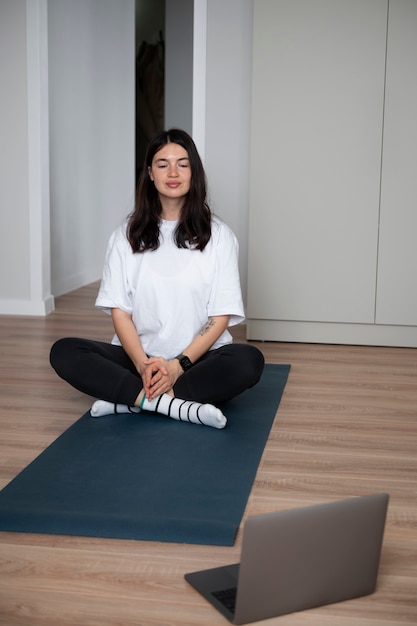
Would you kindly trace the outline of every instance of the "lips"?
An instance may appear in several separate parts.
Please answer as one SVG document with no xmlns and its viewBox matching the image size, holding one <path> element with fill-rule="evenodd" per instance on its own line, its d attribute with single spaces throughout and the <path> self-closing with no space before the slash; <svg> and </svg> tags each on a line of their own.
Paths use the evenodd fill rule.
<svg viewBox="0 0 417 626">
<path fill-rule="evenodd" d="M 170 189 L 175 189 L 179 187 L 180 185 L 180 183 L 167 183 L 167 187 L 172 188 Z"/>
</svg>

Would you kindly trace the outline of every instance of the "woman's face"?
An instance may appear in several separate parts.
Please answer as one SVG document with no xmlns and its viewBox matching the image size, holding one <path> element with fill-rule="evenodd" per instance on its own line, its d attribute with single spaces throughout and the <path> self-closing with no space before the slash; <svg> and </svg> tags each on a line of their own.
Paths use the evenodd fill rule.
<svg viewBox="0 0 417 626">
<path fill-rule="evenodd" d="M 186 196 L 190 189 L 191 177 L 191 167 L 187 151 L 178 144 L 168 143 L 159 150 L 153 157 L 152 164 L 149 168 L 149 176 L 154 183 L 163 205 L 164 200 L 177 200 L 182 199 Z"/>
</svg>

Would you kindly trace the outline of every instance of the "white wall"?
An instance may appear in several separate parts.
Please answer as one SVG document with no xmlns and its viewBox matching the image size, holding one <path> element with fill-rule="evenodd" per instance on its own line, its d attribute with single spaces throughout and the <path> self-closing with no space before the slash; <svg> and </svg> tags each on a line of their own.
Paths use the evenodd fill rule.
<svg viewBox="0 0 417 626">
<path fill-rule="evenodd" d="M 246 301 L 249 193 L 251 75 L 252 49 L 253 0 L 210 0 L 207 4 L 207 43 L 205 141 L 205 165 L 209 183 L 210 203 L 212 210 L 232 228 L 240 242 L 240 268 L 243 296 Z"/>
<path fill-rule="evenodd" d="M 30 287 L 27 269 L 29 262 L 28 178 L 28 144 L 27 99 L 26 34 L 26 0 L 6 0 L 0 4 L 0 70 L 2 96 L 0 100 L 0 133 L 3 148 L 0 152 L 0 193 L 1 213 L 0 244 L 0 286 L 2 299 L 9 298 L 30 298 Z M 15 254 L 18 247 L 19 255 Z"/>
<path fill-rule="evenodd" d="M 10 314 L 43 315 L 53 309 L 53 299 L 50 292 L 48 134 L 47 122 L 48 114 L 47 91 L 46 0 L 3 0 L 0 5 L 0 80 L 2 95 L 0 102 L 0 134 L 1 138 L 0 157 L 0 314 Z"/>
<path fill-rule="evenodd" d="M 134 27 L 135 19 L 134 0 L 119 2 L 112 0 L 53 0 L 48 8 L 50 110 L 51 246 L 52 272 L 52 291 L 56 296 L 98 279 L 101 274 L 106 245 L 111 232 L 132 209 L 134 198 L 134 66 L 135 52 Z"/>
</svg>

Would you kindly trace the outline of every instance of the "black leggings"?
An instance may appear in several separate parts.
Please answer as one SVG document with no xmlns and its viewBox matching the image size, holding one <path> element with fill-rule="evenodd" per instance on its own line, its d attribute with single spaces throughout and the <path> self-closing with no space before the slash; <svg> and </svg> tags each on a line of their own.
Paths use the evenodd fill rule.
<svg viewBox="0 0 417 626">
<path fill-rule="evenodd" d="M 91 396 L 105 401 L 133 406 L 143 386 L 142 381 L 133 363 L 122 347 L 91 340 L 75 338 L 65 338 L 57 341 L 52 347 L 49 360 L 58 375 L 78 390 Z M 176 396 L 185 400 L 192 400 L 204 403 L 220 404 L 236 396 L 259 381 L 264 367 L 264 357 L 256 347 L 245 344 L 230 344 L 208 352 L 187 371 L 182 374 L 174 385 L 174 392 Z"/>
</svg>

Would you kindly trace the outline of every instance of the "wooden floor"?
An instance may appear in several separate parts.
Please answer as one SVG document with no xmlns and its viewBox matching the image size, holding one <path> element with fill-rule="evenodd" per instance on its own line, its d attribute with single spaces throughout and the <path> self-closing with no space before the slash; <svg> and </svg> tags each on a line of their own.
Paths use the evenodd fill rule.
<svg viewBox="0 0 417 626">
<path fill-rule="evenodd" d="M 390 492 L 391 497 L 377 592 L 371 596 L 261 622 L 281 626 L 373 626 L 417 624 L 417 349 L 264 343 L 258 344 L 269 363 L 291 363 L 292 369 L 244 516 L 382 491 Z M 236 562 L 240 554 L 241 532 L 234 547 L 214 547 L 74 537 L 0 533 L 0 626 L 119 626 L 141 625 L 216 626 L 228 623 L 185 582 L 182 576 L 188 571 Z M 97 285 L 92 285 L 57 299 L 55 312 L 46 318 L 0 317 L 0 488 L 5 485 L 90 406 L 90 400 L 57 378 L 48 363 L 49 348 L 56 338 L 72 335 L 109 340 L 112 333 L 110 318 L 93 308 Z M 235 331 L 236 341 L 244 341 L 244 327 Z"/>
</svg>

